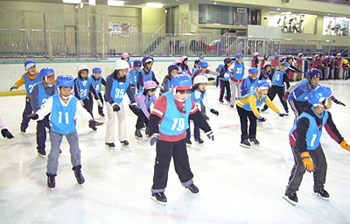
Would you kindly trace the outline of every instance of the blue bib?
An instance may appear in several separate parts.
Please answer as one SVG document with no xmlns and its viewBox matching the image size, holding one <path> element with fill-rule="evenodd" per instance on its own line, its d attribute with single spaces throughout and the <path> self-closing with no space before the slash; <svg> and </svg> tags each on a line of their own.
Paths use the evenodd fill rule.
<svg viewBox="0 0 350 224">
<path fill-rule="evenodd" d="M 182 134 L 185 130 L 189 128 L 189 122 L 188 122 L 190 111 L 192 107 L 192 102 L 191 97 L 188 97 L 185 101 L 185 114 L 182 114 L 177 108 L 175 102 L 175 100 L 171 91 L 168 92 L 163 95 L 166 97 L 167 101 L 167 108 L 161 123 L 159 126 L 159 129 L 161 133 L 169 136 L 174 136 Z"/>
<path fill-rule="evenodd" d="M 31 97 L 32 88 L 33 90 L 34 84 L 35 84 L 41 81 L 40 77 L 40 73 L 37 73 L 34 80 L 30 80 L 27 75 L 28 74 L 25 74 L 23 75 L 25 86 L 27 96 Z"/>
<path fill-rule="evenodd" d="M 39 107 L 40 109 L 44 107 L 42 106 L 46 103 L 47 99 L 51 96 L 47 94 L 45 90 L 44 86 L 42 82 L 38 83 L 37 82 L 38 88 L 38 99 Z M 57 92 L 56 86 L 55 89 L 54 95 L 58 93 Z M 55 84 L 53 85 L 55 86 Z"/>
<path fill-rule="evenodd" d="M 272 81 L 272 85 L 277 86 L 278 86 L 282 87 L 283 85 L 284 72 L 278 70 L 274 73 Z"/>
<path fill-rule="evenodd" d="M 129 72 L 129 77 L 132 85 L 133 84 L 135 86 L 137 86 L 138 77 L 139 71 L 135 71 L 137 70 L 133 68 L 133 70 L 132 68 Z"/>
<path fill-rule="evenodd" d="M 88 78 L 87 83 L 84 87 L 82 80 L 81 81 L 80 77 L 77 77 L 79 89 L 78 91 L 80 95 L 81 100 L 85 100 L 88 96 L 89 90 L 92 82 L 90 78 Z"/>
<path fill-rule="evenodd" d="M 117 81 L 118 80 L 112 79 L 113 83 L 111 91 L 111 97 L 113 98 L 114 102 L 118 104 L 122 102 L 124 96 L 129 86 L 130 82 L 129 77 L 126 77 L 125 83 L 122 84 Z"/>
<path fill-rule="evenodd" d="M 92 77 L 88 78 L 91 79 L 91 84 L 92 82 L 94 86 L 97 93 L 101 93 L 102 83 L 101 85 L 102 80 L 102 76 L 101 75 L 97 81 Z"/>
<path fill-rule="evenodd" d="M 76 132 L 76 128 L 74 120 L 76 112 L 77 103 L 78 99 L 77 98 L 73 96 L 69 101 L 67 106 L 62 105 L 59 97 L 56 93 L 56 95 L 52 96 L 53 100 L 52 110 L 51 114 L 50 121 L 52 124 L 52 130 L 61 134 L 67 135 L 67 134 Z"/>
<path fill-rule="evenodd" d="M 146 108 L 149 109 L 151 107 L 153 100 L 154 95 L 153 94 L 150 98 L 148 104 L 147 101 L 147 96 L 145 96 L 144 104 L 145 103 L 146 104 Z M 135 94 L 135 97 L 141 94 L 144 94 L 142 93 L 139 93 Z M 138 106 L 141 110 L 141 106 L 139 105 Z"/>
<path fill-rule="evenodd" d="M 147 80 L 146 75 L 144 70 L 143 68 L 139 70 L 142 74 L 143 79 L 143 83 L 145 83 L 147 81 L 152 81 L 153 72 L 150 70 L 149 72 L 149 76 Z M 139 92 L 143 92 L 143 86 L 141 86 L 140 85 Z"/>
<path fill-rule="evenodd" d="M 247 90 L 249 94 L 250 93 L 254 91 L 257 85 L 259 80 L 257 79 L 252 83 L 248 75 L 245 79 L 245 82 L 247 86 Z"/>
<path fill-rule="evenodd" d="M 201 93 L 199 98 L 196 98 L 195 93 L 197 91 L 193 91 L 191 94 L 191 97 L 195 104 L 198 105 L 200 104 L 203 98 L 205 93 L 206 93 L 206 90 L 203 90 L 205 91 Z"/>
<path fill-rule="evenodd" d="M 249 97 L 247 96 L 254 95 L 256 98 L 256 106 L 258 107 L 262 106 L 262 105 L 265 101 L 267 99 L 267 95 L 263 97 L 261 101 L 258 100 L 259 98 L 255 91 L 254 91 L 252 92 L 251 92 L 241 97 L 239 97 L 239 99 Z M 245 104 L 243 105 L 243 109 L 245 109 L 247 111 L 252 111 L 251 106 L 250 108 L 250 104 Z"/>
<path fill-rule="evenodd" d="M 298 121 L 302 118 L 305 117 L 308 119 L 309 119 L 309 128 L 306 135 L 307 149 L 310 150 L 314 150 L 319 146 L 320 142 L 320 138 L 322 134 L 322 129 L 325 124 L 326 124 L 328 117 L 328 113 L 326 110 L 322 118 L 322 125 L 321 127 L 317 127 L 316 119 L 314 117 L 307 113 L 303 112 L 297 119 L 290 132 L 290 135 L 293 136 L 293 133 L 297 126 Z"/>
<path fill-rule="evenodd" d="M 228 71 L 225 71 L 224 76 L 224 77 L 220 79 L 223 81 L 229 81 L 230 77 L 232 73 Z"/>
<path fill-rule="evenodd" d="M 244 73 L 244 62 L 243 62 L 240 64 L 239 64 L 236 62 L 234 62 L 235 66 L 234 65 L 234 70 L 233 79 L 239 80 L 243 79 Z"/>
<path fill-rule="evenodd" d="M 288 98 L 288 100 L 295 100 L 300 102 L 304 102 L 308 101 L 308 97 L 311 92 L 310 93 L 309 86 L 309 80 L 305 79 L 307 80 L 302 80 L 298 85 L 290 94 Z M 312 91 L 316 86 L 315 87 L 311 87 L 311 84 L 310 86 Z"/>
</svg>

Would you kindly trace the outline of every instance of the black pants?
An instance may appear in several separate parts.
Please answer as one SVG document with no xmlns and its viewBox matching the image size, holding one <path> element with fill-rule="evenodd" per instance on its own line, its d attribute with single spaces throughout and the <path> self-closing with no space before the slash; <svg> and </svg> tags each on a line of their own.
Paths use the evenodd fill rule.
<svg viewBox="0 0 350 224">
<path fill-rule="evenodd" d="M 241 127 L 241 140 L 245 140 L 249 138 L 256 138 L 257 119 L 253 112 L 251 111 L 247 111 L 242 108 L 237 106 L 237 111 L 239 115 L 240 119 Z M 247 128 L 248 130 L 248 118 L 250 123 L 249 126 L 249 135 L 247 130 Z"/>
<path fill-rule="evenodd" d="M 226 90 L 226 95 L 227 99 L 225 99 L 229 102 L 230 102 L 231 96 L 230 84 L 229 81 L 226 81 L 220 80 L 220 95 L 219 100 L 222 101 L 223 99 L 223 97 L 225 93 L 225 88 Z"/>
<path fill-rule="evenodd" d="M 327 79 L 327 73 L 326 75 L 327 71 L 327 68 L 326 67 L 321 70 L 322 71 L 321 80 L 323 80 Z"/>
<path fill-rule="evenodd" d="M 148 120 L 148 119 L 144 114 L 142 110 L 143 109 L 138 108 L 134 108 L 129 105 L 129 107 L 136 116 L 138 116 L 137 122 L 135 127 L 137 128 L 135 129 L 140 129 L 146 126 L 147 128 Z M 150 113 L 150 109 L 148 109 L 149 114 Z"/>
<path fill-rule="evenodd" d="M 314 180 L 314 192 L 324 189 L 324 185 L 326 180 L 327 164 L 325 156 L 321 144 L 314 150 L 310 150 L 308 151 L 315 166 L 313 174 Z M 292 150 L 294 158 L 295 163 L 292 169 L 290 179 L 289 177 L 289 182 L 286 189 L 286 194 L 292 193 L 298 191 L 300 185 L 302 181 L 303 176 L 306 170 L 302 160 L 301 155 L 297 148 L 292 146 Z"/>
<path fill-rule="evenodd" d="M 335 67 L 334 72 L 334 79 L 339 79 L 339 68 L 337 67 Z"/>
<path fill-rule="evenodd" d="M 275 73 L 276 69 L 271 68 L 271 73 L 270 77 L 273 77 L 274 73 Z"/>
<path fill-rule="evenodd" d="M 38 151 L 40 149 L 45 150 L 46 146 L 45 147 L 46 137 L 46 128 L 50 130 L 50 123 L 49 118 L 50 114 L 46 116 L 45 117 L 43 120 L 37 121 L 37 130 L 36 135 L 37 143 L 37 147 Z"/>
<path fill-rule="evenodd" d="M 22 116 L 22 120 L 21 127 L 24 127 L 22 128 L 27 129 L 30 119 L 31 118 L 27 118 L 27 114 L 28 115 L 32 113 L 31 98 L 26 97 L 25 109 L 24 110 Z"/>
<path fill-rule="evenodd" d="M 165 189 L 167 185 L 169 166 L 171 161 L 171 157 L 173 157 L 175 170 L 179 177 L 181 183 L 185 183 L 193 179 L 193 174 L 191 171 L 188 158 L 186 146 L 185 139 L 176 142 L 158 141 L 156 144 L 156 159 L 155 163 L 154 172 L 153 184 L 152 189 L 156 190 L 160 190 Z"/>
<path fill-rule="evenodd" d="M 276 95 L 277 94 L 280 99 L 281 102 L 284 108 L 286 113 L 288 113 L 289 112 L 287 103 L 282 98 L 284 94 L 284 90 L 283 87 L 278 86 L 274 86 L 274 85 L 269 89 L 268 94 L 268 96 L 272 102 Z M 265 110 L 269 107 L 265 104 L 264 108 L 263 109 Z"/>
<path fill-rule="evenodd" d="M 91 105 L 91 113 L 93 110 L 93 97 L 90 91 L 89 93 L 89 98 L 88 96 L 90 107 Z M 98 111 L 99 115 L 101 115 L 102 117 L 103 113 L 103 107 L 98 106 Z M 104 104 L 103 98 L 101 93 L 102 92 L 98 93 L 98 95 L 103 105 L 103 102 Z"/>
<path fill-rule="evenodd" d="M 295 117 L 295 121 L 299 116 L 302 112 L 303 112 L 304 108 L 308 107 L 310 104 L 309 105 L 308 101 L 303 102 L 294 100 L 289 100 L 291 101 L 288 101 L 292 110 L 294 111 Z"/>
<path fill-rule="evenodd" d="M 92 99 L 91 97 L 91 101 L 89 97 L 85 98 L 87 99 L 82 100 L 84 104 L 83 106 L 87 111 L 88 112 L 90 113 L 93 118 L 94 118 L 92 110 L 92 106 L 93 102 L 92 103 Z"/>
</svg>

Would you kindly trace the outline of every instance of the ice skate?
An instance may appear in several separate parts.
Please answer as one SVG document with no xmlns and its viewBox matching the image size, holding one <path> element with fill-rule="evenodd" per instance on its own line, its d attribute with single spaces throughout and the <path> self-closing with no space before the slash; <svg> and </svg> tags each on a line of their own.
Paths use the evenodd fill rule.
<svg viewBox="0 0 350 224">
<path fill-rule="evenodd" d="M 199 190 L 197 186 L 192 183 L 192 184 L 185 188 L 188 189 L 194 194 L 198 194 L 199 192 Z"/>
<path fill-rule="evenodd" d="M 323 190 L 320 190 L 316 192 L 314 192 L 314 196 L 315 195 L 319 197 L 324 200 L 329 201 L 329 194 L 326 190 L 322 189 Z"/>
<path fill-rule="evenodd" d="M 185 141 L 186 141 L 186 145 L 190 147 L 192 146 L 192 143 L 190 139 L 186 138 Z"/>
<path fill-rule="evenodd" d="M 166 205 L 167 201 L 167 199 L 164 193 L 165 192 L 158 192 L 156 193 L 152 193 L 151 199 L 163 205 Z"/>
<path fill-rule="evenodd" d="M 196 138 L 195 141 L 196 142 L 200 143 L 198 144 L 203 144 L 205 142 L 200 138 Z"/>
<path fill-rule="evenodd" d="M 298 201 L 298 198 L 296 193 L 294 192 L 292 193 L 287 194 L 289 195 L 284 195 L 283 198 L 287 201 L 294 206 L 297 205 Z"/>
<path fill-rule="evenodd" d="M 249 139 L 250 143 L 257 145 L 261 144 L 260 143 L 256 138 L 251 138 Z"/>
<path fill-rule="evenodd" d="M 246 139 L 245 140 L 241 140 L 240 145 L 241 146 L 246 148 L 250 148 L 251 146 L 250 142 Z"/>
</svg>

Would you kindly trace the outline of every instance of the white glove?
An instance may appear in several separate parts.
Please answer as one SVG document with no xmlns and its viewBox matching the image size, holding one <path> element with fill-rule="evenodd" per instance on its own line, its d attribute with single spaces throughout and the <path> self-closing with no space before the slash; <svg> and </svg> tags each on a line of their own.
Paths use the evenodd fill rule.
<svg viewBox="0 0 350 224">
<path fill-rule="evenodd" d="M 103 107 L 103 105 L 101 99 L 99 99 L 98 98 L 97 103 L 99 107 Z"/>
</svg>

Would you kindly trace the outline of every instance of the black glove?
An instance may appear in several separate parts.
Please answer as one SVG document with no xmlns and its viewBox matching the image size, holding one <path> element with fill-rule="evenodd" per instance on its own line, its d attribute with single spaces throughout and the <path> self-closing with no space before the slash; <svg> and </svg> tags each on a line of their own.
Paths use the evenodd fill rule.
<svg viewBox="0 0 350 224">
<path fill-rule="evenodd" d="M 153 146 L 159 139 L 160 141 L 160 135 L 157 133 L 153 133 L 150 138 L 149 141 L 150 141 L 150 145 Z"/>
<path fill-rule="evenodd" d="M 11 139 L 15 137 L 7 130 L 9 129 L 4 128 L 6 129 L 2 129 L 1 133 L 5 139 L 6 138 Z"/>
<path fill-rule="evenodd" d="M 266 118 L 265 118 L 260 115 L 257 117 L 258 121 L 263 122 L 267 121 L 266 120 Z"/>
<path fill-rule="evenodd" d="M 119 105 L 115 104 L 113 107 L 113 111 L 118 112 L 120 109 Z"/>
<path fill-rule="evenodd" d="M 11 87 L 10 90 L 11 92 L 14 88 L 15 89 L 19 88 L 15 85 Z"/>
<path fill-rule="evenodd" d="M 102 122 L 98 122 L 94 120 L 90 119 L 92 120 L 89 120 L 89 127 L 94 129 L 95 128 L 97 127 L 95 126 L 100 126 L 104 123 Z"/>
<path fill-rule="evenodd" d="M 209 131 L 205 133 L 209 139 L 214 141 L 214 136 L 213 131 Z"/>
<path fill-rule="evenodd" d="M 332 98 L 332 102 L 333 101 L 337 104 L 339 105 L 346 106 L 345 104 L 338 100 L 333 96 Z"/>
<path fill-rule="evenodd" d="M 31 114 L 27 115 L 27 118 L 29 118 L 33 120 L 37 120 L 38 119 L 38 115 L 34 113 L 35 114 Z"/>
<path fill-rule="evenodd" d="M 217 110 L 213 109 L 211 109 L 210 112 L 218 116 L 219 114 L 219 112 Z"/>
<path fill-rule="evenodd" d="M 283 113 L 279 113 L 277 114 L 281 117 L 288 116 L 288 114 Z"/>
<path fill-rule="evenodd" d="M 135 102 L 131 104 L 130 107 L 131 110 L 134 111 L 138 109 L 139 109 L 137 103 Z"/>
</svg>

